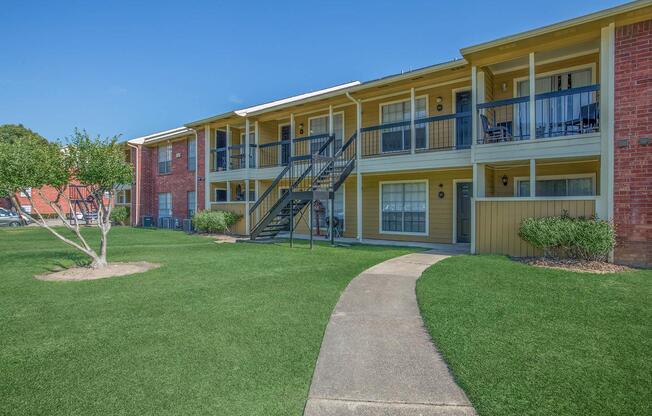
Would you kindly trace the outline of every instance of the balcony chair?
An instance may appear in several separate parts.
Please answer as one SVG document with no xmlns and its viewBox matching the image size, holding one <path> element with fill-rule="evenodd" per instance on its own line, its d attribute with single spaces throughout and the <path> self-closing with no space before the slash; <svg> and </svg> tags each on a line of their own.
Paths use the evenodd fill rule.
<svg viewBox="0 0 652 416">
<path fill-rule="evenodd" d="M 598 130 L 599 114 L 599 104 L 598 102 L 581 106 L 580 111 L 580 117 L 575 119 L 567 120 L 564 124 L 564 135 L 573 134 L 579 134 L 596 132 Z"/>
<path fill-rule="evenodd" d="M 511 141 L 512 137 L 507 127 L 503 126 L 495 125 L 497 126 L 491 126 L 487 117 L 483 113 L 480 115 L 483 131 L 483 143 L 493 143 L 507 141 Z"/>
</svg>

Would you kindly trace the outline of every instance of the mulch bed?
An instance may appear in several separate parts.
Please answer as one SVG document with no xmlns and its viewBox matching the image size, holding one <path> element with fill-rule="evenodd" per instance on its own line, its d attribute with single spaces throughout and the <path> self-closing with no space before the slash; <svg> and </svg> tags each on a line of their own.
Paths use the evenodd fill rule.
<svg viewBox="0 0 652 416">
<path fill-rule="evenodd" d="M 142 262 L 118 263 L 109 263 L 105 268 L 99 269 L 93 269 L 89 267 L 75 267 L 35 276 L 35 279 L 47 281 L 73 281 L 92 280 L 108 278 L 142 273 L 160 267 L 160 264 L 152 263 L 141 261 Z"/>
<path fill-rule="evenodd" d="M 532 266 L 539 267 L 565 270 L 569 271 L 589 273 L 614 273 L 631 271 L 634 270 L 628 267 L 602 261 L 590 261 L 570 259 L 557 259 L 542 257 L 529 257 L 525 258 L 514 258 L 514 260 L 519 261 Z"/>
</svg>

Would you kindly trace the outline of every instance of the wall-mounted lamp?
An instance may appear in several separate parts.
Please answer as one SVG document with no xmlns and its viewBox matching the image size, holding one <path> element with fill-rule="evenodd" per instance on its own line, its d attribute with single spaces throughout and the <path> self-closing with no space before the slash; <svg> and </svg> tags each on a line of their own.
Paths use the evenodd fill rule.
<svg viewBox="0 0 652 416">
<path fill-rule="evenodd" d="M 508 177 L 505 175 L 504 174 L 501 178 L 502 184 L 505 186 L 509 185 L 508 184 Z"/>
<path fill-rule="evenodd" d="M 508 83 L 504 82 L 501 84 L 501 88 L 502 92 L 506 92 L 507 90 L 507 84 Z"/>
<path fill-rule="evenodd" d="M 443 102 L 443 98 L 441 96 L 437 96 L 439 97 L 436 97 L 436 103 L 441 103 Z"/>
<path fill-rule="evenodd" d="M 304 133 L 304 127 L 303 123 L 300 123 L 299 126 L 299 134 L 303 135 Z"/>
</svg>

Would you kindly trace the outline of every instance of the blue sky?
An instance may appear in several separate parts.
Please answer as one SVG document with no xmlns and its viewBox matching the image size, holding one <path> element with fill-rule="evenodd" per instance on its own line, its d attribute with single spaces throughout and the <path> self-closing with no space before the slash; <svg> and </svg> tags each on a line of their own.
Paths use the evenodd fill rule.
<svg viewBox="0 0 652 416">
<path fill-rule="evenodd" d="M 66 137 L 76 126 L 104 136 L 120 134 L 126 139 L 178 126 L 184 123 L 230 110 L 354 80 L 363 81 L 456 58 L 460 48 L 614 6 L 624 2 L 604 0 L 547 0 L 544 8 L 525 1 L 476 2 L 464 0 L 440 2 L 430 1 L 248 1 L 235 2 L 207 1 L 4 1 L 0 8 L 0 124 L 20 122 L 50 139 Z"/>
</svg>

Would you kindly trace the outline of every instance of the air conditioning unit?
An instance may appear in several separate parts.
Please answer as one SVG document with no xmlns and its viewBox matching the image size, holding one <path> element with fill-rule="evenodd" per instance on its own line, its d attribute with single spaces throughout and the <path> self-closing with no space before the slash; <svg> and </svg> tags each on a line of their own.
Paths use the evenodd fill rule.
<svg viewBox="0 0 652 416">
<path fill-rule="evenodd" d="M 154 225 L 154 220 L 152 216 L 142 216 L 141 219 L 141 226 L 144 227 L 153 227 Z"/>
<path fill-rule="evenodd" d="M 187 233 L 191 233 L 194 232 L 192 221 L 191 219 L 184 219 L 183 222 L 183 231 Z"/>
<path fill-rule="evenodd" d="M 175 219 L 171 217 L 161 217 L 160 219 L 159 217 L 159 222 L 158 226 L 159 228 L 170 229 L 174 229 L 175 227 Z"/>
</svg>

